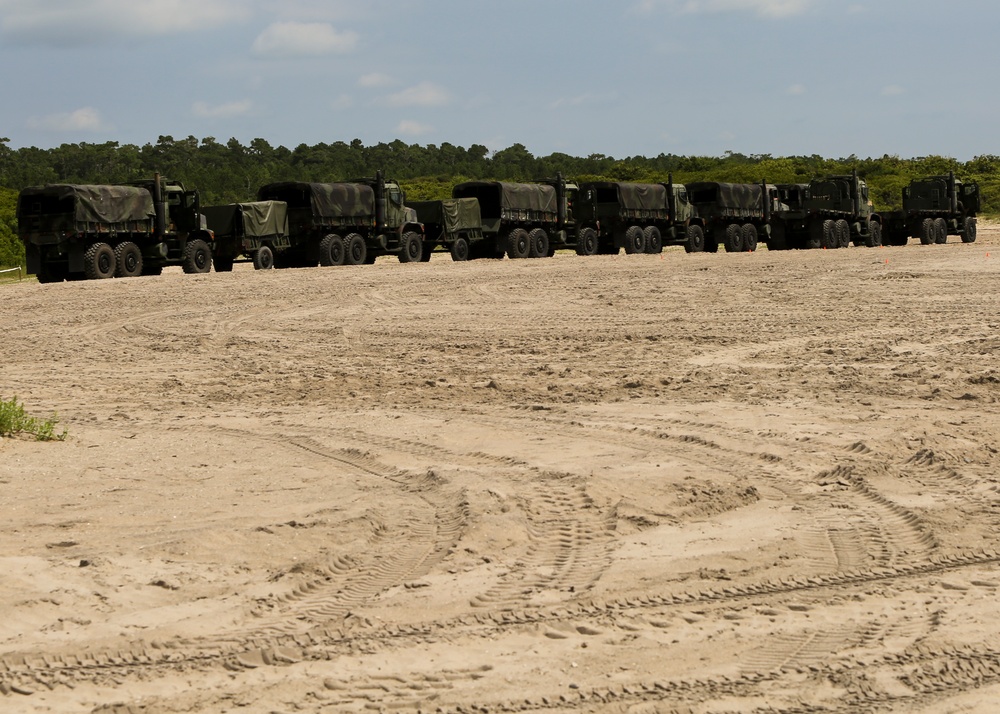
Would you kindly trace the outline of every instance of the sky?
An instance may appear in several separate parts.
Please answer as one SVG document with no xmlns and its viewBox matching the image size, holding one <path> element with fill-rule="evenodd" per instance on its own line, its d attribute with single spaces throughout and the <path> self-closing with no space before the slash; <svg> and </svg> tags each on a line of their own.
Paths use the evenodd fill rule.
<svg viewBox="0 0 1000 714">
<path fill-rule="evenodd" d="M 409 144 L 484 145 L 493 152 L 519 142 L 537 157 L 559 152 L 577 156 L 723 155 L 727 152 L 781 156 L 818 154 L 827 158 L 942 155 L 963 160 L 1000 152 L 1000 2 L 993 0 L 301 0 L 0 0 L 0 134 L 13 147 L 51 148 L 67 143 L 155 144 L 160 136 L 249 142 L 257 137 L 286 148 L 359 139 L 366 145 L 401 140 Z"/>
</svg>

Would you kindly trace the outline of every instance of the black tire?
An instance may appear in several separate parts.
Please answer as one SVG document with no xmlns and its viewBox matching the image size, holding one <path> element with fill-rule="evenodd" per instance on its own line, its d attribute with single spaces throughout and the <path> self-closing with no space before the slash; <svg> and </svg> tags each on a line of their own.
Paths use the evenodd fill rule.
<svg viewBox="0 0 1000 714">
<path fill-rule="evenodd" d="M 730 224 L 725 227 L 723 243 L 726 252 L 742 252 L 743 248 L 743 234 L 741 226 L 737 224 Z"/>
<path fill-rule="evenodd" d="M 920 225 L 919 239 L 922 245 L 929 245 L 935 243 L 936 239 L 936 231 L 934 225 L 934 220 L 930 218 L 924 218 Z"/>
<path fill-rule="evenodd" d="M 976 241 L 977 231 L 977 219 L 974 217 L 967 217 L 964 221 L 961 239 L 963 243 L 972 243 Z"/>
<path fill-rule="evenodd" d="M 127 241 L 119 244 L 115 248 L 115 277 L 137 277 L 142 275 L 142 265 L 143 263 L 141 251 L 135 242 Z"/>
<path fill-rule="evenodd" d="M 210 272 L 212 265 L 212 260 L 211 251 L 207 243 L 201 239 L 194 239 L 187 242 L 184 249 L 182 267 L 185 273 L 192 274 L 198 274 Z"/>
<path fill-rule="evenodd" d="M 508 257 L 512 259 L 524 259 L 529 257 L 531 251 L 530 246 L 530 240 L 528 232 L 522 228 L 511 228 L 507 235 L 506 248 Z"/>
<path fill-rule="evenodd" d="M 684 245 L 685 251 L 689 253 L 702 252 L 705 250 L 705 237 L 703 228 L 698 225 L 689 225 L 686 230 L 686 237 Z"/>
<path fill-rule="evenodd" d="M 234 261 L 233 257 L 213 256 L 213 269 L 217 272 L 229 272 L 233 271 Z"/>
<path fill-rule="evenodd" d="M 368 250 L 364 238 L 359 234 L 354 233 L 347 235 L 344 239 L 345 253 L 344 264 L 349 265 L 362 265 L 366 262 Z"/>
<path fill-rule="evenodd" d="M 400 252 L 398 254 L 398 258 L 401 263 L 421 262 L 423 251 L 423 242 L 421 236 L 417 232 L 408 231 L 403 234 L 401 238 Z"/>
<path fill-rule="evenodd" d="M 598 237 L 597 233 L 593 228 L 585 227 L 580 230 L 578 234 L 576 248 L 576 254 L 584 256 L 591 256 L 597 254 L 598 250 Z"/>
<path fill-rule="evenodd" d="M 624 246 L 626 254 L 640 254 L 645 252 L 645 236 L 643 228 L 636 226 L 631 226 L 625 231 Z"/>
<path fill-rule="evenodd" d="M 662 253 L 663 245 L 662 233 L 657 226 L 647 226 L 644 230 L 644 237 L 645 251 L 649 254 L 657 254 Z"/>
<path fill-rule="evenodd" d="M 549 237 L 547 232 L 541 228 L 534 228 L 528 233 L 529 241 L 529 257 L 534 258 L 548 257 L 549 251 Z"/>
<path fill-rule="evenodd" d="M 846 219 L 838 219 L 835 223 L 835 229 L 838 248 L 846 248 L 850 246 L 851 240 L 851 232 L 850 225 Z"/>
<path fill-rule="evenodd" d="M 865 240 L 865 245 L 868 247 L 878 247 L 882 245 L 882 225 L 876 221 L 870 221 L 868 229 L 868 234 Z"/>
<path fill-rule="evenodd" d="M 755 252 L 758 244 L 758 234 L 756 226 L 751 223 L 745 223 L 741 229 L 743 247 L 742 245 L 743 251 Z"/>
<path fill-rule="evenodd" d="M 940 217 L 935 220 L 935 244 L 944 244 L 947 242 L 948 228 L 946 220 Z"/>
<path fill-rule="evenodd" d="M 336 234 L 328 234 L 321 239 L 319 246 L 319 264 L 324 267 L 330 267 L 343 265 L 345 260 L 346 252 L 346 247 L 343 238 Z"/>
<path fill-rule="evenodd" d="M 275 267 L 275 258 L 272 249 L 266 245 L 262 245 L 253 255 L 253 265 L 256 270 L 269 270 Z"/>
<path fill-rule="evenodd" d="M 839 241 L 836 229 L 836 221 L 828 219 L 821 222 L 820 227 L 820 244 L 822 248 L 829 249 L 836 249 L 839 245 Z"/>
<path fill-rule="evenodd" d="M 43 284 L 57 282 L 61 282 L 67 278 L 67 267 L 63 264 L 54 265 L 50 263 L 42 263 L 36 276 L 37 281 Z"/>
<path fill-rule="evenodd" d="M 108 243 L 97 243 L 90 246 L 84 254 L 84 274 L 86 279 L 108 279 L 114 276 L 116 263 L 114 251 Z"/>
<path fill-rule="evenodd" d="M 463 262 L 468 260 L 470 251 L 468 241 L 463 237 L 459 237 L 452 242 L 449 251 L 454 262 Z"/>
</svg>

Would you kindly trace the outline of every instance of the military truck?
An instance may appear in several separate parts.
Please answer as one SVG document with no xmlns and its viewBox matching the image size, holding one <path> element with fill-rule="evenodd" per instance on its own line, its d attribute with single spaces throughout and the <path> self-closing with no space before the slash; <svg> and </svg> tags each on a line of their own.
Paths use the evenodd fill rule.
<svg viewBox="0 0 1000 714">
<path fill-rule="evenodd" d="M 435 201 L 412 202 L 409 206 L 416 211 L 417 219 L 424 226 L 425 236 L 424 260 L 428 259 L 435 248 L 442 247 L 449 251 L 454 261 L 464 261 L 483 252 L 482 244 L 484 236 L 479 201 L 475 198 L 455 198 Z"/>
<path fill-rule="evenodd" d="M 770 237 L 772 214 L 781 207 L 777 187 L 763 182 L 756 184 L 745 184 L 710 182 L 694 182 L 686 185 L 688 197 L 703 225 L 705 234 L 704 249 L 709 252 L 717 252 L 720 243 L 729 252 L 755 251 L 761 240 L 768 241 Z"/>
<path fill-rule="evenodd" d="M 230 272 L 237 260 L 252 261 L 255 269 L 269 269 L 274 267 L 274 252 L 286 250 L 291 246 L 288 234 L 287 204 L 279 201 L 257 201 L 205 207 L 204 212 L 209 229 L 213 232 L 215 239 L 213 262 L 216 272 Z"/>
<path fill-rule="evenodd" d="M 199 210 L 199 194 L 156 174 L 152 179 L 126 185 L 91 185 L 57 184 L 26 188 L 20 192 L 17 207 L 18 233 L 26 248 L 28 272 L 35 274 L 40 282 L 159 275 L 165 266 L 181 265 L 186 273 L 210 272 L 214 240 Z"/>
<path fill-rule="evenodd" d="M 836 175 L 811 180 L 807 186 L 792 184 L 785 187 L 801 187 L 794 202 L 788 203 L 775 215 L 774 232 L 787 247 L 814 249 L 818 248 L 833 249 L 847 247 L 852 244 L 875 247 L 882 244 L 882 230 L 881 217 L 874 211 L 866 182 L 855 171 L 848 175 Z"/>
<path fill-rule="evenodd" d="M 346 182 L 328 183 L 287 182 L 267 184 L 258 190 L 258 201 L 279 201 L 287 204 L 288 246 L 274 246 L 274 267 L 285 267 L 353 265 L 374 262 L 378 255 L 396 254 L 401 262 L 420 262 L 424 252 L 424 232 L 413 210 L 404 204 L 405 197 L 397 182 L 385 179 L 379 171 L 375 177 L 354 179 Z"/>
<path fill-rule="evenodd" d="M 947 235 L 958 235 L 965 244 L 976 241 L 977 221 L 976 216 L 980 209 L 980 194 L 977 182 L 964 182 L 956 178 L 953 171 L 948 174 L 914 179 L 902 191 L 902 209 L 882 213 L 884 238 L 887 244 L 896 246 L 905 245 L 910 237 L 918 238 L 923 245 L 947 243 Z"/>
<path fill-rule="evenodd" d="M 578 225 L 577 252 L 582 255 L 618 253 L 622 248 L 627 253 L 661 253 L 664 245 L 683 245 L 688 252 L 698 252 L 704 250 L 704 233 L 703 222 L 688 199 L 687 188 L 681 184 L 674 184 L 672 178 L 666 183 L 587 182 L 580 184 L 575 209 L 576 221 Z"/>
<path fill-rule="evenodd" d="M 502 258 L 504 254 L 513 259 L 535 258 L 551 256 L 555 249 L 551 238 L 565 229 L 565 214 L 560 208 L 556 187 L 543 183 L 514 183 L 495 181 L 471 181 L 455 185 L 452 193 L 453 199 L 477 199 L 479 206 L 483 239 L 477 243 L 470 257 L 491 258 Z"/>
</svg>

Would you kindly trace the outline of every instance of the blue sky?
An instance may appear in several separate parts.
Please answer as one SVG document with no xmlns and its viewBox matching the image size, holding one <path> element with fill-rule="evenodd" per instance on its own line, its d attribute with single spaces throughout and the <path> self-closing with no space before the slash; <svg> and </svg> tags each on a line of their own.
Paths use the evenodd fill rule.
<svg viewBox="0 0 1000 714">
<path fill-rule="evenodd" d="M 286 147 L 336 141 L 483 144 L 494 151 L 521 142 L 534 154 L 631 155 L 818 154 L 826 157 L 940 154 L 966 160 L 982 154 L 1000 154 L 999 2 L 985 0 L 523 0 L 0 0 L 0 62 L 4 68 L 0 131 L 13 148 L 83 142 L 155 143 L 159 135 L 249 141 L 258 137 Z"/>
</svg>

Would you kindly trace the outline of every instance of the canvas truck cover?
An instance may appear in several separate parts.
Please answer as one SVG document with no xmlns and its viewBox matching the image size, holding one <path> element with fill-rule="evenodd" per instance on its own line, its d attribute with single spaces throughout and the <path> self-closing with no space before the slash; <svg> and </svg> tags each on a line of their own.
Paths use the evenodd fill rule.
<svg viewBox="0 0 1000 714">
<path fill-rule="evenodd" d="M 280 201 L 259 201 L 218 206 L 206 207 L 202 211 L 206 217 L 209 228 L 218 235 L 229 235 L 254 238 L 281 235 L 287 235 L 287 204 Z"/>
<path fill-rule="evenodd" d="M 409 204 L 417 213 L 417 222 L 441 225 L 447 234 L 463 230 L 477 229 L 481 227 L 481 216 L 479 200 L 475 198 L 454 198 L 444 200 L 434 201 L 414 202 Z"/>
<path fill-rule="evenodd" d="M 631 211 L 663 211 L 667 209 L 667 190 L 664 184 L 649 184 L 610 182 L 594 182 L 581 185 L 581 191 L 591 188 L 600 189 L 617 189 L 619 203 L 622 208 Z"/>
<path fill-rule="evenodd" d="M 458 198 L 486 196 L 492 192 L 499 200 L 500 209 L 514 211 L 530 211 L 548 214 L 555 216 L 558 212 L 555 188 L 549 185 L 478 181 L 461 183 L 453 188 L 453 197 Z"/>
<path fill-rule="evenodd" d="M 375 215 L 375 202 L 374 189 L 366 184 L 356 183 L 319 183 L 286 182 L 265 185 L 258 190 L 258 199 L 262 201 L 272 200 L 286 202 L 290 208 L 311 208 L 314 218 L 368 218 Z"/>
<path fill-rule="evenodd" d="M 151 194 L 145 189 L 127 186 L 52 184 L 44 186 L 27 188 L 21 191 L 18 203 L 18 217 L 43 214 L 71 214 L 76 222 L 117 224 L 135 221 L 150 221 L 156 216 Z"/>
<path fill-rule="evenodd" d="M 690 201 L 697 206 L 714 207 L 722 209 L 734 209 L 759 213 L 764 212 L 764 194 L 760 184 L 740 184 L 709 182 L 697 182 L 686 185 Z"/>
</svg>

